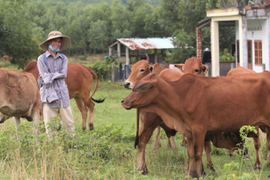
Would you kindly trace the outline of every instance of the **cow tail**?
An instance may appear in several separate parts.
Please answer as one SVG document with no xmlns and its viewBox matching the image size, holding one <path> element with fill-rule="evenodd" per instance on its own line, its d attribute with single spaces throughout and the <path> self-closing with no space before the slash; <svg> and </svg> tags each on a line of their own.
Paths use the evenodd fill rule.
<svg viewBox="0 0 270 180">
<path fill-rule="evenodd" d="M 98 77 L 94 70 L 90 68 L 89 68 L 91 73 L 95 78 L 96 79 L 95 88 L 93 92 L 90 97 L 91 99 L 92 100 L 97 103 L 101 103 L 104 102 L 105 98 L 96 100 L 96 99 L 93 98 L 93 96 L 95 93 L 98 87 L 99 81 L 98 82 Z"/>
<path fill-rule="evenodd" d="M 139 134 L 138 136 L 139 130 L 139 124 L 140 110 L 141 109 L 137 108 L 137 130 L 135 140 L 134 148 L 136 149 L 137 144 L 138 146 L 139 140 Z"/>
</svg>

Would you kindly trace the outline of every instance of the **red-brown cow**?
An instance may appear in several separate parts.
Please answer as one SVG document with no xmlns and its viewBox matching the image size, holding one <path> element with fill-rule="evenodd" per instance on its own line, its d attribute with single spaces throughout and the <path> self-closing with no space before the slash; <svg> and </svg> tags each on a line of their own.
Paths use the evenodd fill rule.
<svg viewBox="0 0 270 180">
<path fill-rule="evenodd" d="M 178 68 L 184 72 L 185 74 L 190 73 L 197 75 L 205 75 L 207 73 L 208 69 L 206 65 L 202 64 L 202 60 L 199 58 L 193 57 L 188 59 L 187 59 L 184 64 L 175 64 L 174 66 Z"/>
<path fill-rule="evenodd" d="M 143 170 L 143 174 L 148 173 L 147 167 L 145 161 L 145 151 L 146 145 L 151 137 L 152 134 L 155 129 L 154 148 L 155 149 L 161 146 L 159 135 L 160 128 L 159 127 L 163 128 L 168 138 L 168 146 L 175 150 L 176 146 L 174 139 L 176 132 L 174 129 L 170 129 L 165 125 L 160 117 L 153 113 L 149 113 L 141 112 L 140 116 L 141 122 L 141 126 L 140 131 L 138 136 L 138 129 L 137 131 L 137 135 L 135 143 L 135 148 L 138 143 L 137 162 L 138 163 L 137 170 Z M 160 72 L 161 68 L 159 64 L 154 64 L 153 67 L 145 60 L 141 60 L 136 63 L 132 66 L 132 70 L 130 75 L 128 79 L 126 80 L 124 84 L 126 88 L 132 89 L 137 82 L 148 74 L 153 71 L 157 74 L 161 75 L 164 79 L 171 80 L 176 80 L 182 76 L 183 74 L 181 70 L 165 69 Z M 188 73 L 190 68 L 195 72 L 199 72 L 203 74 L 207 72 L 207 68 L 202 68 L 205 67 L 199 59 L 195 58 L 191 58 L 186 60 L 185 64 L 187 64 L 186 70 Z M 182 146 L 186 146 L 186 141 L 183 135 Z M 186 65 L 180 65 L 181 67 Z M 195 64 L 200 63 L 197 65 Z"/>
<path fill-rule="evenodd" d="M 147 112 L 157 113 L 168 127 L 175 129 L 187 137 L 188 143 L 188 154 L 189 158 L 188 175 L 194 178 L 198 178 L 203 173 L 202 160 L 202 154 L 206 137 L 216 132 L 233 132 L 237 133 L 242 126 L 247 125 L 265 125 L 270 133 L 270 72 L 265 72 L 241 76 L 242 77 L 234 76 L 218 77 L 212 78 L 190 74 L 183 75 L 178 81 L 171 82 L 163 79 L 155 74 L 149 74 L 144 78 L 134 87 L 132 92 L 122 102 L 123 107 L 127 109 L 136 108 L 141 108 Z M 267 166 L 270 167 L 270 134 L 267 132 L 267 143 L 268 155 Z"/>
<path fill-rule="evenodd" d="M 92 69 L 77 63 L 68 63 L 68 70 L 66 79 L 65 79 L 69 92 L 70 99 L 74 98 L 82 116 L 82 129 L 85 130 L 86 128 L 86 121 L 88 112 L 89 110 L 89 129 L 92 130 L 94 129 L 93 122 L 93 113 L 95 104 L 91 101 L 93 101 L 97 103 L 101 103 L 105 100 L 104 99 L 100 100 L 97 100 L 92 97 L 95 93 L 98 87 L 98 77 L 97 75 Z M 37 80 L 39 74 L 38 71 L 37 67 L 37 63 L 38 62 L 34 61 L 29 63 L 23 71 L 32 73 Z M 90 96 L 90 94 L 93 81 L 93 76 L 96 78 L 95 88 Z"/>
<path fill-rule="evenodd" d="M 250 69 L 245 68 L 240 66 L 237 67 L 231 70 L 227 73 L 227 76 L 237 75 L 241 75 L 246 74 L 256 73 L 256 72 Z"/>
<path fill-rule="evenodd" d="M 255 167 L 257 169 L 261 169 L 261 164 L 260 159 L 259 150 L 261 146 L 261 142 L 259 136 L 259 128 L 260 127 L 256 126 L 257 134 L 253 133 L 253 132 L 248 134 L 248 137 L 252 137 L 254 142 L 254 146 L 256 154 Z M 250 69 L 239 66 L 231 70 L 227 73 L 227 76 L 241 76 L 247 74 L 252 74 L 256 73 L 256 72 Z M 264 126 L 261 126 L 261 130 L 264 132 L 266 131 Z"/>
</svg>

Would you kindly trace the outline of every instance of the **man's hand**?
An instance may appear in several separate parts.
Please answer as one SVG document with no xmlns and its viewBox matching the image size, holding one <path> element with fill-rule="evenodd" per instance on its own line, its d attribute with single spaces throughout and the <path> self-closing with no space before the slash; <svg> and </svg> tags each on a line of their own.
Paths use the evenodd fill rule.
<svg viewBox="0 0 270 180">
<path fill-rule="evenodd" d="M 40 79 L 41 77 L 41 79 L 43 83 L 43 79 L 41 74 L 39 74 Z"/>
</svg>

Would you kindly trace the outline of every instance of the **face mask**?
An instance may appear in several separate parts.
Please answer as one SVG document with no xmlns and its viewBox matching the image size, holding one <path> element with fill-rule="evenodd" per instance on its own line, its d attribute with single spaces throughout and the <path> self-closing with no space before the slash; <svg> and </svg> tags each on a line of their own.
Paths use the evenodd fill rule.
<svg viewBox="0 0 270 180">
<path fill-rule="evenodd" d="M 60 50 L 60 48 L 59 48 L 56 50 L 53 49 L 51 45 L 48 47 L 54 52 L 59 52 Z"/>
</svg>

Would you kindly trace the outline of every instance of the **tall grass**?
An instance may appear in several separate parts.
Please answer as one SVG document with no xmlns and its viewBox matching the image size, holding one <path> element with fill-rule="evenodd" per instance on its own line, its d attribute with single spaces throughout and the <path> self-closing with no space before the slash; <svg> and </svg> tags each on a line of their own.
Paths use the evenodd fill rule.
<svg viewBox="0 0 270 180">
<path fill-rule="evenodd" d="M 106 98 L 105 102 L 95 105 L 94 118 L 95 131 L 81 131 L 81 116 L 74 100 L 70 100 L 76 125 L 75 136 L 72 136 L 63 129 L 57 132 L 57 136 L 52 141 L 48 140 L 44 128 L 43 122 L 40 122 L 40 135 L 36 137 L 33 133 L 33 128 L 32 124 L 23 119 L 18 131 L 19 140 L 17 141 L 15 127 L 12 119 L 8 120 L 4 123 L 0 125 L 0 168 L 1 174 L 0 179 L 36 179 L 52 180 L 63 179 L 71 179 L 116 180 L 145 179 L 150 180 L 155 179 L 185 179 L 188 160 L 187 149 L 180 147 L 181 141 L 181 134 L 177 133 L 176 138 L 176 142 L 179 150 L 173 151 L 167 148 L 167 139 L 164 132 L 161 133 L 161 139 L 162 147 L 158 150 L 152 150 L 153 140 L 151 139 L 146 150 L 146 161 L 150 174 L 141 176 L 141 172 L 136 170 L 136 151 L 133 147 L 136 128 L 136 110 L 125 110 L 121 105 L 121 100 L 131 92 L 123 88 L 123 83 L 112 83 L 108 81 L 100 82 L 98 90 L 94 96 L 96 98 Z M 232 159 L 227 155 L 227 151 L 223 149 L 212 148 L 212 159 L 217 172 L 206 169 L 206 163 L 205 156 L 203 156 L 203 162 L 207 176 L 200 178 L 204 179 L 265 179 L 270 173 L 266 165 L 266 154 L 265 139 L 262 139 L 261 157 L 263 170 L 259 172 L 254 170 L 255 154 L 252 140 L 248 139 L 246 144 L 249 149 L 250 161 L 244 160 L 236 152 Z M 55 121 L 59 121 L 56 117 Z"/>
</svg>

